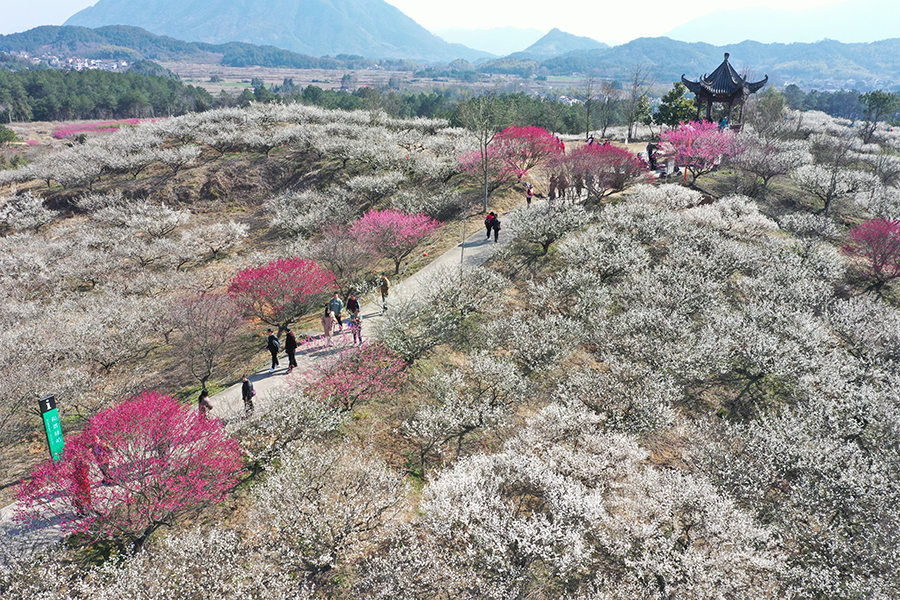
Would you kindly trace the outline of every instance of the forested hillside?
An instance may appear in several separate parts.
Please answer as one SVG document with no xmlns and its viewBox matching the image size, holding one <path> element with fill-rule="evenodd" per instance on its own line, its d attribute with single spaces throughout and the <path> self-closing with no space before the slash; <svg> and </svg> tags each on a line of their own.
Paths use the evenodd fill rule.
<svg viewBox="0 0 900 600">
<path fill-rule="evenodd" d="M 92 28 L 77 26 L 42 26 L 23 32 L 0 36 L 0 52 L 27 52 L 37 57 L 47 53 L 62 57 L 78 56 L 88 58 L 130 60 L 148 59 L 155 60 L 185 60 L 239 67 L 250 65 L 276 67 L 334 69 L 340 68 L 357 69 L 380 65 L 387 68 L 413 68 L 408 60 L 384 60 L 378 61 L 360 56 L 317 57 L 301 54 L 273 46 L 234 42 L 219 44 L 188 42 L 153 34 L 139 27 L 120 25 Z"/>
<path fill-rule="evenodd" d="M 182 83 L 170 77 L 143 74 L 137 71 L 132 73 L 113 73 L 102 71 L 68 71 L 45 69 L 43 70 L 12 72 L 0 70 L 0 113 L 5 121 L 51 121 L 166 116 L 179 115 L 193 111 L 203 111 L 213 106 L 214 98 L 203 89 Z"/>
<path fill-rule="evenodd" d="M 900 372 L 900 132 L 874 120 L 864 124 L 784 108 L 775 94 L 750 105 L 741 133 L 695 124 L 669 129 L 658 141 L 660 158 L 686 168 L 668 182 L 645 169 L 633 150 L 501 123 L 467 130 L 443 120 L 397 119 L 379 111 L 329 111 L 299 104 L 255 104 L 147 122 L 35 157 L 28 165 L 0 172 L 1 396 L 4 483 L 15 485 L 28 517 L 56 511 L 73 534 L 65 544 L 32 549 L 0 544 L 0 594 L 5 598 L 263 597 L 267 598 L 582 598 L 682 600 L 897 597 L 900 593 L 900 425 L 897 408 Z M 271 412 L 221 422 L 196 415 L 200 383 L 231 384 L 262 358 L 266 327 L 316 328 L 331 287 L 369 291 L 380 273 L 399 271 L 401 279 L 438 248 L 453 248 L 465 226 L 481 229 L 483 192 L 511 241 L 483 267 L 446 269 L 414 288 L 394 287 L 384 319 L 364 345 L 348 347 L 310 376 L 295 377 L 271 397 Z M 27 485 L 16 485 L 44 455 L 33 399 L 55 391 L 70 440 L 86 427 L 74 459 L 36 471 Z M 396 242 L 405 222 L 431 223 L 426 216 L 444 223 L 431 237 L 417 237 L 397 260 L 385 238 L 373 243 L 373 221 L 390 217 Z M 165 395 L 184 401 L 182 426 L 157 432 L 137 458 L 130 452 L 150 435 L 133 423 L 177 422 L 180 406 Z M 553 176 L 554 198 L 524 206 L 523 181 L 548 197 Z M 269 273 L 258 302 L 241 291 L 248 280 Z M 494 98 L 472 98 L 467 112 L 485 115 Z M 197 320 L 196 305 L 222 318 Z"/>
</svg>

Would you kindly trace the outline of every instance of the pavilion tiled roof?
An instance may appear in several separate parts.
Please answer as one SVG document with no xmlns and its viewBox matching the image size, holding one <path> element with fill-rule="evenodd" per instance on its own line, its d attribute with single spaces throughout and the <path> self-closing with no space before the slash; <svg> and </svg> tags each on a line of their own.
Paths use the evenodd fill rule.
<svg viewBox="0 0 900 600">
<path fill-rule="evenodd" d="M 741 77 L 729 63 L 729 54 L 725 53 L 724 62 L 714 71 L 708 75 L 704 75 L 697 81 L 691 81 L 682 76 L 682 81 L 690 91 L 697 95 L 703 93 L 714 96 L 724 96 L 729 97 L 741 92 L 746 89 L 747 93 L 754 93 L 766 85 L 768 79 L 767 75 L 763 80 L 753 83 L 748 83 L 745 77 Z"/>
</svg>

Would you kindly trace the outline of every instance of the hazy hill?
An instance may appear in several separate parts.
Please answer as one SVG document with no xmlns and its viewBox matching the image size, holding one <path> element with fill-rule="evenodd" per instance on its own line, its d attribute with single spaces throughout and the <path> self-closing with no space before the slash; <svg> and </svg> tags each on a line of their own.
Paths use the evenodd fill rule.
<svg viewBox="0 0 900 600">
<path fill-rule="evenodd" d="M 608 45 L 588 37 L 577 36 L 562 31 L 558 28 L 554 28 L 539 40 L 524 50 L 511 55 L 517 58 L 531 58 L 541 60 L 580 50 L 590 50 L 609 49 Z"/>
<path fill-rule="evenodd" d="M 432 31 L 447 42 L 458 43 L 499 56 L 505 56 L 522 50 L 543 37 L 544 33 L 537 29 L 531 28 L 527 29 L 514 27 L 500 27 L 485 29 L 470 29 L 456 27 L 452 28 Z"/>
<path fill-rule="evenodd" d="M 857 42 L 869 42 L 896 37 L 898 33 L 897 23 L 900 18 L 900 4 L 893 0 L 846 0 L 835 4 L 801 10 L 778 9 L 765 7 L 749 7 L 733 9 L 724 9 L 696 18 L 669 31 L 666 36 L 674 39 L 692 42 L 700 41 L 718 45 L 750 40 L 766 43 L 816 42 L 827 38 L 848 43 Z"/>
<path fill-rule="evenodd" d="M 138 3 L 130 0 L 99 0 L 97 4 L 73 15 L 65 24 L 96 28 L 108 25 L 133 25 L 155 33 L 189 41 L 210 43 L 243 42 L 261 45 L 269 45 L 299 53 L 315 56 L 350 54 L 374 58 L 401 58 L 447 61 L 457 58 L 476 60 L 487 54 L 458 44 L 450 44 L 429 32 L 396 8 L 382 0 L 210 0 L 203 2 L 185 2 L 181 0 L 144 0 Z"/>
<path fill-rule="evenodd" d="M 712 71 L 721 63 L 725 52 L 731 53 L 731 63 L 740 71 L 746 71 L 754 78 L 769 74 L 771 84 L 796 83 L 802 86 L 824 88 L 831 86 L 843 87 L 900 89 L 900 38 L 865 44 L 846 44 L 829 40 L 816 43 L 769 44 L 751 41 L 719 46 L 703 43 L 689 43 L 662 38 L 641 38 L 606 50 L 578 51 L 543 61 L 540 66 L 552 74 L 568 74 L 574 72 L 594 72 L 603 77 L 625 79 L 633 72 L 636 65 L 641 65 L 650 71 L 658 84 L 676 80 L 684 73 L 691 79 Z"/>
</svg>

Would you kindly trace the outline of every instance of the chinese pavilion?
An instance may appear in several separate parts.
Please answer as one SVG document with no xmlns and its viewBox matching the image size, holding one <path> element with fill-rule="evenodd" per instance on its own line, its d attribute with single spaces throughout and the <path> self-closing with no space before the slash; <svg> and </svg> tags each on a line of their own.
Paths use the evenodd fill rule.
<svg viewBox="0 0 900 600">
<path fill-rule="evenodd" d="M 740 76 L 729 63 L 729 53 L 725 53 L 724 60 L 720 66 L 709 75 L 704 75 L 697 81 L 690 81 L 682 75 L 681 80 L 690 91 L 694 93 L 697 106 L 697 119 L 699 120 L 702 105 L 706 104 L 706 119 L 711 120 L 712 104 L 717 103 L 729 104 L 728 123 L 733 123 L 732 116 L 735 106 L 740 106 L 738 124 L 743 116 L 743 105 L 748 97 L 766 85 L 768 78 L 767 74 L 763 80 L 753 83 L 748 83 L 745 77 Z"/>
</svg>

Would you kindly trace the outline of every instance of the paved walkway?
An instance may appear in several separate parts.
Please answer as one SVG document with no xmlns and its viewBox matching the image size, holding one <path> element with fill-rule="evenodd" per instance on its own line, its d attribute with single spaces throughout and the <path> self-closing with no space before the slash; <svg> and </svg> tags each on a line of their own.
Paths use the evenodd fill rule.
<svg viewBox="0 0 900 600">
<path fill-rule="evenodd" d="M 318 366 L 352 343 L 352 336 L 347 326 L 334 336 L 335 347 L 324 347 L 317 336 L 312 342 L 301 344 L 296 355 L 298 366 L 287 378 L 287 357 L 279 355 L 280 366 L 273 373 L 269 372 L 268 354 L 265 368 L 249 375 L 257 394 L 254 400 L 255 414 L 260 415 L 266 412 L 271 401 L 272 392 L 284 387 L 293 377 L 303 377 L 313 375 Z M 415 274 L 393 286 L 392 293 L 399 292 L 410 286 L 417 286 L 422 281 L 443 268 L 462 264 L 464 268 L 473 268 L 482 264 L 493 255 L 494 251 L 509 242 L 509 236 L 504 234 L 509 228 L 502 230 L 498 244 L 486 238 L 484 228 L 479 219 L 477 232 L 467 237 L 465 241 L 434 260 Z M 15 503 L 0 509 L 0 543 L 6 551 L 13 551 L 19 554 L 40 549 L 63 539 L 59 524 L 47 522 L 25 525 L 14 522 Z M 211 416 L 230 422 L 243 416 L 243 404 L 241 396 L 242 383 L 238 383 L 210 398 L 213 408 Z M 362 298 L 363 304 L 361 315 L 364 321 L 363 334 L 370 337 L 381 315 L 380 294 L 375 291 L 375 297 L 370 299 Z M 300 339 L 307 335 L 319 336 L 320 332 L 295 331 Z"/>
<path fill-rule="evenodd" d="M 273 373 L 269 372 L 269 355 L 266 353 L 266 367 L 248 376 L 257 393 L 254 402 L 254 407 L 257 414 L 266 412 L 272 391 L 284 387 L 291 378 L 308 376 L 314 373 L 318 365 L 352 343 L 352 338 L 349 328 L 345 326 L 343 331 L 334 336 L 335 347 L 323 347 L 320 339 L 321 331 L 294 331 L 299 340 L 307 335 L 316 337 L 311 343 L 301 344 L 296 354 L 298 366 L 288 378 L 287 371 L 287 357 L 283 353 L 278 356 L 280 365 Z M 400 292 L 405 288 L 418 285 L 425 279 L 443 268 L 462 264 L 464 268 L 473 268 L 482 264 L 491 257 L 496 249 L 508 243 L 510 237 L 504 234 L 508 228 L 502 229 L 498 243 L 485 237 L 485 230 L 479 219 L 479 231 L 467 237 L 465 241 L 442 255 L 413 275 L 392 286 L 392 293 Z M 237 383 L 226 390 L 209 398 L 214 407 L 211 415 L 229 422 L 242 416 L 244 410 L 241 394 L 241 383 Z M 371 299 L 361 298 L 363 305 L 360 313 L 363 320 L 364 339 L 368 340 L 381 316 L 380 294 L 376 291 Z"/>
</svg>

